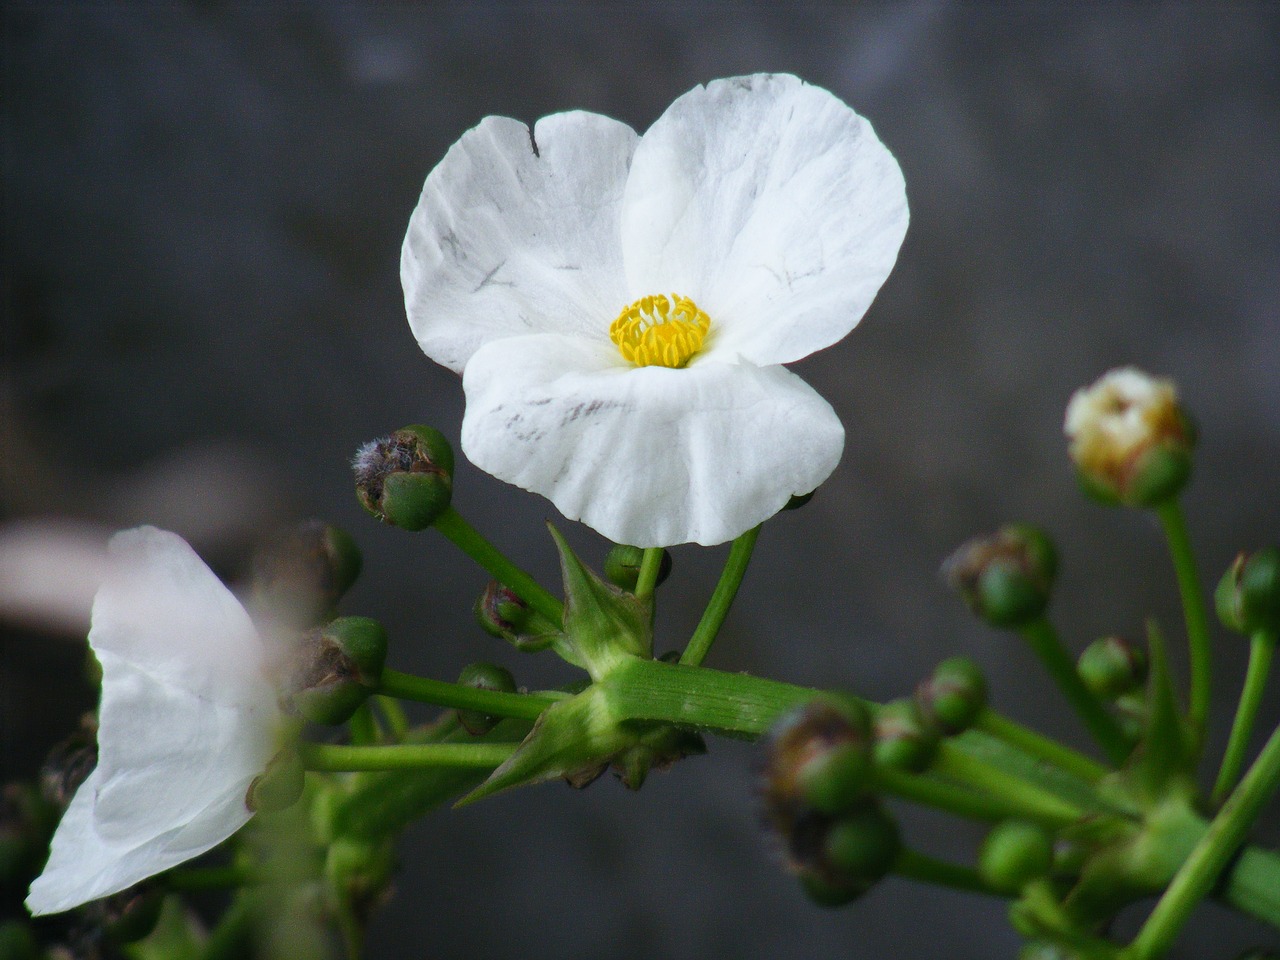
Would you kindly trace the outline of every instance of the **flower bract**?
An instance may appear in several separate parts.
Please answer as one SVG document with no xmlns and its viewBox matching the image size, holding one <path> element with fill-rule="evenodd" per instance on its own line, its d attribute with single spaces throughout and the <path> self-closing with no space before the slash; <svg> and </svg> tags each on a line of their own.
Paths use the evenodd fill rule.
<svg viewBox="0 0 1280 960">
<path fill-rule="evenodd" d="M 548 497 L 568 518 L 580 519 L 614 541 L 641 546 L 722 542 L 745 532 L 826 479 L 840 459 L 845 434 L 830 404 L 783 366 L 839 341 L 859 322 L 894 264 L 909 219 L 901 171 L 866 121 L 827 91 L 787 75 L 754 75 L 711 82 L 678 98 L 642 137 L 617 120 L 581 111 L 543 117 L 531 130 L 513 118 L 489 117 L 462 137 L 427 178 L 402 250 L 402 278 L 411 328 L 426 355 L 462 374 L 467 403 L 461 438 L 465 455 L 488 473 Z"/>
<path fill-rule="evenodd" d="M 178 535 L 144 526 L 117 534 L 110 542 L 107 575 L 94 600 L 89 641 L 103 669 L 97 765 L 73 797 L 53 838 L 48 862 L 25 902 L 33 914 L 56 913 L 119 891 L 208 850 L 238 830 L 252 816 L 245 795 L 277 750 L 277 727 L 281 718 L 274 685 L 268 680 L 266 649 L 242 605 Z"/>
</svg>

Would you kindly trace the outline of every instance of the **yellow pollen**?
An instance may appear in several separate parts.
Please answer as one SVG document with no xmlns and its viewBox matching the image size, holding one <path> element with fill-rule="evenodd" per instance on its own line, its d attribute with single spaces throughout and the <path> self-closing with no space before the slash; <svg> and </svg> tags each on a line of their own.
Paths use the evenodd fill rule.
<svg viewBox="0 0 1280 960">
<path fill-rule="evenodd" d="M 710 326 L 710 319 L 691 299 L 673 293 L 670 297 L 662 294 L 644 297 L 625 307 L 610 328 L 610 336 L 624 358 L 637 366 L 659 365 L 671 368 L 682 368 L 702 348 Z"/>
</svg>

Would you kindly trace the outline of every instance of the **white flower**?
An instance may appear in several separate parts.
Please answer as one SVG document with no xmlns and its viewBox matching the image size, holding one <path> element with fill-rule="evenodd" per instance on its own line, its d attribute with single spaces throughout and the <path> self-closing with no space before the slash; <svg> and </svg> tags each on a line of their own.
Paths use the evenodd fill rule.
<svg viewBox="0 0 1280 960">
<path fill-rule="evenodd" d="M 42 875 L 33 883 L 26 903 L 32 914 L 55 913 L 119 891 L 212 848 L 239 829 L 251 816 L 245 793 L 277 750 L 278 697 L 266 674 L 267 652 L 243 607 L 181 537 L 144 526 L 116 534 L 109 543 L 107 575 L 94 600 L 89 641 L 103 669 L 98 766 L 77 790 L 52 840 L 51 853 Z"/>
<path fill-rule="evenodd" d="M 843 451 L 843 429 L 829 404 L 782 366 L 839 341 L 858 323 L 893 266 L 908 220 L 901 170 L 867 123 L 833 95 L 789 75 L 758 75 L 711 82 L 678 98 L 643 136 L 605 116 L 576 111 L 544 117 L 531 132 L 517 120 L 490 116 L 460 139 L 427 178 L 402 250 L 402 276 L 410 325 L 426 355 L 462 374 L 467 406 L 462 428 L 463 452 L 487 473 L 549 497 L 566 516 L 582 520 L 612 540 L 643 546 L 722 542 L 745 532 L 827 478 Z"/>
</svg>

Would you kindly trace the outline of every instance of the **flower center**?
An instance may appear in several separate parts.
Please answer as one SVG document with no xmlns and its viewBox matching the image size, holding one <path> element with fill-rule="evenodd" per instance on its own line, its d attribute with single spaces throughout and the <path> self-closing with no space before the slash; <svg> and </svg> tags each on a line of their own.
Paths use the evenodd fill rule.
<svg viewBox="0 0 1280 960">
<path fill-rule="evenodd" d="M 682 368 L 701 349 L 710 326 L 710 319 L 690 298 L 674 294 L 669 297 L 663 294 L 644 297 L 625 307 L 610 327 L 610 336 L 624 358 L 637 366 L 659 365 L 671 368 Z"/>
</svg>

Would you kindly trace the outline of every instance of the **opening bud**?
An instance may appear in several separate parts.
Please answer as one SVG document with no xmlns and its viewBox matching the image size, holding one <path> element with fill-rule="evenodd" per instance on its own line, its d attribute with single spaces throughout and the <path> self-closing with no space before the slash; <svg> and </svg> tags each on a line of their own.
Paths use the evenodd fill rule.
<svg viewBox="0 0 1280 960">
<path fill-rule="evenodd" d="M 1076 392 L 1068 404 L 1064 428 L 1082 486 L 1089 495 L 1105 503 L 1144 507 L 1154 507 L 1178 494 L 1190 476 L 1195 438 L 1194 426 L 1178 401 L 1173 381 L 1165 378 L 1156 378 L 1131 366 L 1110 371 L 1093 384 Z"/>
<path fill-rule="evenodd" d="M 637 583 L 644 552 L 642 548 L 619 544 L 612 548 L 605 559 L 603 571 L 606 579 L 621 589 L 634 592 Z M 657 586 L 661 584 L 669 577 L 672 567 L 672 560 L 669 551 L 664 549 L 656 582 Z"/>
<path fill-rule="evenodd" d="M 975 538 L 965 543 L 944 562 L 942 570 L 944 578 L 976 615 L 996 628 L 1015 628 L 1026 624 L 1041 616 L 1048 604 L 1057 566 L 1056 550 L 1047 534 L 1034 526 L 1015 524 L 1004 526 L 990 536 Z"/>
<path fill-rule="evenodd" d="M 485 662 L 477 662 L 464 667 L 459 676 L 458 684 L 484 690 L 512 693 L 517 692 L 517 685 L 511 672 L 502 666 Z M 500 721 L 500 717 L 486 714 L 475 710 L 457 710 L 458 720 L 470 734 L 478 736 L 488 732 Z"/>
<path fill-rule="evenodd" d="M 362 556 L 353 539 L 346 532 L 314 518 L 278 531 L 264 542 L 255 554 L 252 563 L 252 576 L 255 607 L 271 617 L 299 627 L 311 626 L 330 617 L 339 600 L 355 582 L 362 567 Z"/>
<path fill-rule="evenodd" d="M 987 685 L 984 677 L 975 662 L 966 657 L 954 657 L 941 662 L 930 677 L 916 688 L 915 699 L 923 721 L 946 735 L 955 735 L 970 727 L 987 703 Z"/>
<path fill-rule="evenodd" d="M 1241 553 L 1224 575 L 1215 590 L 1215 603 L 1220 620 L 1227 628 L 1240 633 L 1250 634 L 1262 631 L 1275 635 L 1280 632 L 1280 551 L 1269 546 L 1251 554 Z"/>
<path fill-rule="evenodd" d="M 387 637 L 381 625 L 372 619 L 361 617 L 343 617 L 304 635 L 298 645 L 291 688 L 293 706 L 300 715 L 316 723 L 331 725 L 343 724 L 379 686 L 386 655 Z"/>
<path fill-rule="evenodd" d="M 935 757 L 940 739 L 938 730 L 925 722 L 915 701 L 908 699 L 899 699 L 885 704 L 875 717 L 873 755 L 877 766 L 917 773 L 927 769 Z"/>
<path fill-rule="evenodd" d="M 978 870 L 982 877 L 997 890 L 1010 894 L 1019 894 L 1028 883 L 1050 875 L 1053 864 L 1053 841 L 1051 836 L 1039 826 L 1021 821 L 1006 821 L 994 827 L 985 840 L 978 857 Z"/>
<path fill-rule="evenodd" d="M 1094 641 L 1082 653 L 1077 662 L 1078 673 L 1085 684 L 1096 696 L 1108 700 L 1115 700 L 1140 688 L 1145 682 L 1148 671 L 1148 661 L 1145 651 L 1135 644 L 1117 636 L 1108 636 Z"/>
<path fill-rule="evenodd" d="M 250 782 L 245 798 L 246 806 L 252 811 L 269 813 L 289 808 L 301 798 L 305 784 L 305 770 L 297 751 L 291 748 L 286 748 L 275 755 L 269 763 L 263 773 Z"/>
<path fill-rule="evenodd" d="M 788 836 L 792 826 L 811 810 L 830 815 L 842 813 L 856 806 L 868 788 L 872 768 L 870 716 L 866 707 L 855 699 L 826 693 L 785 716 L 771 731 L 767 748 L 764 795 L 767 812 L 782 835 Z"/>
<path fill-rule="evenodd" d="M 430 525 L 450 506 L 454 465 L 453 449 L 440 431 L 426 425 L 412 425 L 397 430 L 388 438 L 368 443 L 361 447 L 353 458 L 357 497 L 366 510 L 384 522 L 411 531 L 423 530 Z"/>
<path fill-rule="evenodd" d="M 523 652 L 535 652 L 545 649 L 553 644 L 558 632 L 555 627 L 534 612 L 525 601 L 509 588 L 495 580 L 491 580 L 475 603 L 474 612 L 478 623 L 489 635 L 505 640 Z"/>
</svg>

